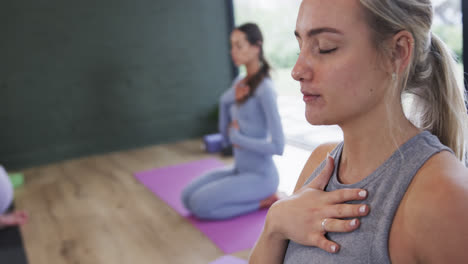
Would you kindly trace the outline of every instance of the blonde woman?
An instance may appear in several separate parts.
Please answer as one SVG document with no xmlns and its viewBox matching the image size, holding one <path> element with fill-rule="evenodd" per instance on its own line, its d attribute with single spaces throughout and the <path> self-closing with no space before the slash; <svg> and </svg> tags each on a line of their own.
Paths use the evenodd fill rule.
<svg viewBox="0 0 468 264">
<path fill-rule="evenodd" d="M 300 82 L 306 109 L 306 119 L 313 125 L 339 124 L 344 134 L 344 141 L 338 144 L 325 144 L 314 150 L 300 175 L 293 195 L 277 202 L 270 208 L 263 231 L 249 258 L 252 263 L 468 263 L 468 251 L 466 247 L 468 236 L 468 172 L 464 165 L 466 121 L 466 110 L 462 89 L 458 86 L 454 76 L 454 61 L 450 53 L 438 37 L 431 33 L 432 7 L 430 0 L 304 0 L 300 8 L 295 31 L 301 52 L 292 73 L 293 78 Z M 412 111 L 403 111 L 401 95 L 412 95 Z"/>
</svg>

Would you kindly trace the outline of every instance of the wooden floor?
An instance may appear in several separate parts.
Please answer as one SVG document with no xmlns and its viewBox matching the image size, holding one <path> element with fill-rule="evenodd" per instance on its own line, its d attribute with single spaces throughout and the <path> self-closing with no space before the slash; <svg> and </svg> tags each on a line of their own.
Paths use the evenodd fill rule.
<svg viewBox="0 0 468 264">
<path fill-rule="evenodd" d="M 26 210 L 30 215 L 30 222 L 21 229 L 28 258 L 30 264 L 88 263 L 93 264 L 106 263 L 140 263 L 194 263 L 207 264 L 223 255 L 222 251 L 200 232 L 163 202 L 156 197 L 133 177 L 134 172 L 196 160 L 211 156 L 201 151 L 201 140 L 190 140 L 172 144 L 155 146 L 134 150 L 87 157 L 25 170 L 25 185 L 16 191 L 16 208 Z M 249 250 L 232 255 L 246 259 Z M 223 159 L 227 163 L 231 163 L 232 159 Z"/>
</svg>

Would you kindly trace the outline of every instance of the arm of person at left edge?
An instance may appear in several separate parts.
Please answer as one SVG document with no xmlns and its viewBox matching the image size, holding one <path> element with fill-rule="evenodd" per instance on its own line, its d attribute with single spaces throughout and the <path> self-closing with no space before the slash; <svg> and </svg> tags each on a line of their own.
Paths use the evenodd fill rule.
<svg viewBox="0 0 468 264">
<path fill-rule="evenodd" d="M 271 139 L 261 139 L 249 137 L 241 134 L 239 130 L 231 127 L 229 132 L 230 140 L 233 144 L 237 145 L 242 148 L 265 154 L 278 155 L 283 155 L 285 140 L 276 100 L 276 95 L 273 89 L 272 81 L 268 81 L 263 83 L 258 87 L 255 95 L 259 100 L 266 117 L 266 122 Z"/>
</svg>

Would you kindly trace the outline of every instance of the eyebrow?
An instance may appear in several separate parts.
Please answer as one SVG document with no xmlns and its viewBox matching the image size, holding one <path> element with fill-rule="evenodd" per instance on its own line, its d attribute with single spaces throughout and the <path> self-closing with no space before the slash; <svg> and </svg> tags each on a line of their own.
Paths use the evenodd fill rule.
<svg viewBox="0 0 468 264">
<path fill-rule="evenodd" d="M 324 27 L 322 28 L 318 28 L 307 31 L 307 37 L 310 37 L 324 33 L 328 33 L 343 34 L 342 32 L 338 30 L 333 28 Z M 300 34 L 295 30 L 294 33 L 295 36 L 299 38 L 301 38 Z"/>
</svg>

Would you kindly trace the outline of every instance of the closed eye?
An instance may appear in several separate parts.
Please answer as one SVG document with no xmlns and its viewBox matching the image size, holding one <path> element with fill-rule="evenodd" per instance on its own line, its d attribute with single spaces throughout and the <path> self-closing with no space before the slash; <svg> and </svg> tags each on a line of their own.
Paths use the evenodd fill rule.
<svg viewBox="0 0 468 264">
<path fill-rule="evenodd" d="M 332 48 L 334 49 L 322 50 L 320 48 L 319 53 L 322 54 L 328 54 L 333 52 L 337 50 L 339 48 Z"/>
</svg>

